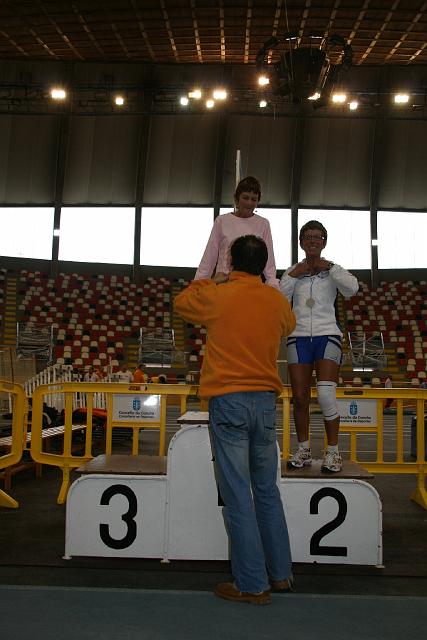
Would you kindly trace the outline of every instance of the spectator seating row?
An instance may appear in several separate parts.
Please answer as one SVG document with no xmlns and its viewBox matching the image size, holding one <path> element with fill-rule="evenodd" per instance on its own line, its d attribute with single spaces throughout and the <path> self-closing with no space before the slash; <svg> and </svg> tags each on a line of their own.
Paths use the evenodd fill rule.
<svg viewBox="0 0 427 640">
<path fill-rule="evenodd" d="M 396 355 L 399 366 L 405 370 L 408 378 L 413 379 L 422 379 L 426 377 L 427 365 L 427 285 L 425 281 L 417 282 L 408 281 L 391 283 L 381 282 L 377 289 L 369 289 L 366 284 L 361 283 L 358 293 L 344 303 L 346 311 L 348 331 L 369 334 L 380 331 L 382 333 L 385 345 L 391 347 L 396 350 Z"/>
<path fill-rule="evenodd" d="M 150 330 L 171 328 L 171 281 L 165 278 L 150 278 L 142 285 L 131 284 L 129 276 L 61 274 L 55 279 L 43 273 L 22 271 L 19 280 L 19 293 L 21 297 L 18 309 L 19 320 L 36 324 L 49 324 L 54 328 L 55 342 L 54 358 L 56 362 L 80 366 L 92 364 L 97 366 L 106 364 L 111 358 L 113 365 L 117 366 L 124 357 L 124 344 L 129 339 L 138 340 L 141 327 Z"/>
<path fill-rule="evenodd" d="M 377 289 L 372 290 L 364 283 L 360 283 L 359 293 L 344 302 L 347 319 L 347 331 L 352 332 L 363 332 L 368 334 L 381 331 L 386 345 L 396 350 L 398 365 L 404 369 L 412 386 L 418 386 L 421 380 L 426 377 L 427 365 L 427 286 L 425 281 L 417 283 L 410 281 L 390 283 L 382 282 Z M 190 366 L 200 367 L 205 348 L 206 330 L 200 325 L 186 324 L 186 340 L 189 357 Z M 358 376 L 353 376 L 344 382 L 356 386 L 382 386 L 381 380 L 373 380 L 369 383 L 365 382 Z"/>
<path fill-rule="evenodd" d="M 50 324 L 55 330 L 55 360 L 60 363 L 82 366 L 93 364 L 97 366 L 105 364 L 111 359 L 116 366 L 123 360 L 126 341 L 138 339 L 140 328 L 151 331 L 172 328 L 172 286 L 181 288 L 189 284 L 185 279 L 150 278 L 138 285 L 131 282 L 129 277 L 101 274 L 60 274 L 54 279 L 40 272 L 22 271 L 19 278 L 19 299 L 18 320 L 42 324 Z M 383 283 L 373 290 L 361 282 L 359 293 L 344 303 L 347 319 L 347 329 L 351 332 L 382 332 L 385 343 L 395 349 L 399 365 L 405 369 L 409 378 L 416 381 L 425 377 L 427 368 L 427 286 L 425 282 L 408 282 Z M 189 369 L 199 371 L 205 351 L 206 331 L 201 325 L 187 323 L 186 328 L 186 350 L 189 354 Z M 361 384 L 354 375 L 353 384 Z M 2 278 L 0 272 L 0 291 Z"/>
</svg>

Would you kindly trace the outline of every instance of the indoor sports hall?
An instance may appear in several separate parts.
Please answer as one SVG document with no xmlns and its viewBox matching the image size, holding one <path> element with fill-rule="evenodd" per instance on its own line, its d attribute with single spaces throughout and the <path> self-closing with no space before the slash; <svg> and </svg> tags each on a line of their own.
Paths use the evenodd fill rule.
<svg viewBox="0 0 427 640">
<path fill-rule="evenodd" d="M 427 491 L 426 487 L 427 363 L 427 99 L 427 3 L 423 0 L 108 0 L 38 1 L 15 0 L 0 6 L 0 638 L 163 639 L 313 638 L 370 640 L 425 637 L 427 618 Z M 262 188 L 253 212 L 270 229 L 275 281 L 309 258 L 300 229 L 311 220 L 320 223 L 323 262 L 328 270 L 344 267 L 359 283 L 352 294 L 335 298 L 334 320 L 342 333 L 342 357 L 336 386 L 342 465 L 337 473 L 324 474 L 326 440 L 318 380 L 313 372 L 307 387 L 312 464 L 289 467 L 298 443 L 290 348 L 282 338 L 276 361 L 282 389 L 276 400 L 277 482 L 289 528 L 296 592 L 272 594 L 270 607 L 243 606 L 214 597 L 215 584 L 231 579 L 230 552 L 211 446 L 208 401 L 200 395 L 200 372 L 208 350 L 206 325 L 182 319 L 174 302 L 197 276 L 219 224 L 240 215 L 236 186 L 249 175 L 259 181 Z M 217 249 L 208 279 L 219 274 L 221 250 Z M 317 304 L 311 293 L 303 304 L 310 309 Z"/>
</svg>

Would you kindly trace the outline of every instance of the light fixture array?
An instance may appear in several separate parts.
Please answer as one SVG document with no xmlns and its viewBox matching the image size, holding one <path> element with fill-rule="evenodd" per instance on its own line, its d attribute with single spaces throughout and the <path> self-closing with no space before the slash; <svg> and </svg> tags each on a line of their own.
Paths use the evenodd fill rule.
<svg viewBox="0 0 427 640">
<path fill-rule="evenodd" d="M 350 111 L 356 111 L 359 107 L 359 99 L 356 97 L 347 95 L 346 90 L 342 90 L 338 91 L 334 91 L 330 96 L 329 100 L 334 105 L 340 106 L 347 105 Z M 403 105 L 408 104 L 411 96 L 407 93 L 397 93 L 393 95 L 393 102 L 397 105 Z M 257 83 L 261 89 L 268 88 L 270 81 L 266 75 L 259 75 L 257 79 Z M 322 96 L 319 91 L 315 91 L 312 95 L 307 98 L 310 101 L 314 102 L 319 100 Z M 259 107 L 264 108 L 269 105 L 265 97 L 264 97 L 259 100 Z"/>
<path fill-rule="evenodd" d="M 68 95 L 67 90 L 62 87 L 56 86 L 50 89 L 49 92 L 51 99 L 55 101 L 61 102 L 67 99 Z M 122 95 L 118 94 L 114 96 L 113 102 L 117 106 L 124 106 L 126 100 Z"/>
<path fill-rule="evenodd" d="M 0 89 L 0 113 L 6 111 L 11 112 L 43 108 L 43 103 L 54 105 L 61 109 L 86 112 L 90 111 L 119 112 L 131 113 L 140 108 L 139 97 L 141 88 L 136 86 L 121 86 L 113 89 L 112 83 L 90 87 L 72 87 L 61 84 L 35 87 L 29 86 L 16 87 L 8 85 Z M 374 87 L 367 91 L 350 89 L 341 79 L 332 92 L 327 90 L 317 90 L 303 99 L 308 104 L 312 104 L 314 108 L 329 106 L 333 109 L 349 110 L 353 113 L 358 110 L 376 107 L 399 109 L 406 114 L 413 110 L 427 109 L 426 96 L 417 91 L 377 92 Z M 233 86 L 229 111 L 261 109 L 265 112 L 270 112 L 273 108 L 276 114 L 290 109 L 294 100 L 276 94 L 267 73 L 263 77 L 254 77 L 251 85 Z M 196 86 L 177 96 L 176 87 L 171 90 L 161 88 L 155 96 L 154 109 L 167 105 L 175 111 L 177 107 L 182 110 L 197 105 L 197 111 L 212 111 L 230 99 L 231 92 L 229 87 L 220 86 L 214 87 Z"/>
<path fill-rule="evenodd" d="M 205 100 L 205 104 L 206 108 L 210 110 L 214 108 L 217 102 L 224 102 L 228 97 L 228 93 L 226 89 L 222 87 L 219 87 L 212 90 L 209 96 Z M 179 97 L 179 104 L 183 107 L 188 107 L 191 103 L 191 101 L 198 101 L 202 99 L 204 95 L 204 91 L 199 88 L 194 88 L 186 94 Z"/>
</svg>

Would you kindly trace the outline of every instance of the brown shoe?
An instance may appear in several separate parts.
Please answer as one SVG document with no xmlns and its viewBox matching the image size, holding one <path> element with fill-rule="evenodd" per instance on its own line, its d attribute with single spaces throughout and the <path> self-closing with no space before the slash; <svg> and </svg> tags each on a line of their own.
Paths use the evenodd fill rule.
<svg viewBox="0 0 427 640">
<path fill-rule="evenodd" d="M 240 592 L 233 583 L 230 582 L 217 584 L 214 590 L 215 595 L 221 598 L 237 602 L 242 602 L 260 605 L 265 605 L 270 604 L 271 600 L 269 591 L 264 591 L 257 594 L 245 592 Z"/>
<path fill-rule="evenodd" d="M 294 591 L 294 583 L 293 578 L 289 578 L 284 580 L 277 581 L 273 580 L 270 581 L 271 587 L 271 591 L 278 593 L 286 593 Z"/>
</svg>

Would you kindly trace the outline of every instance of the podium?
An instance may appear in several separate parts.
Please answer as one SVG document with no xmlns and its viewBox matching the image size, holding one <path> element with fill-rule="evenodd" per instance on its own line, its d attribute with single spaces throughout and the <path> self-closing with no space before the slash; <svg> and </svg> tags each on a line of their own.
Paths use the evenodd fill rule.
<svg viewBox="0 0 427 640">
<path fill-rule="evenodd" d="M 188 412 L 180 419 L 182 426 L 170 442 L 168 456 L 99 456 L 79 469 L 81 475 L 70 487 L 67 502 L 65 558 L 78 556 L 159 558 L 164 561 L 179 559 L 204 560 L 226 560 L 229 556 L 229 547 L 214 470 L 206 412 Z M 380 566 L 382 562 L 382 515 L 380 499 L 375 489 L 363 479 L 346 476 L 346 472 L 332 476 L 316 475 L 316 465 L 306 473 L 284 474 L 279 460 L 277 480 L 286 514 L 294 562 L 347 564 Z"/>
</svg>

